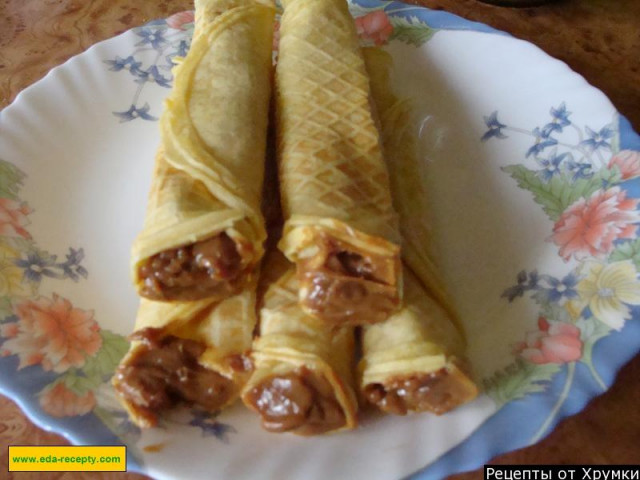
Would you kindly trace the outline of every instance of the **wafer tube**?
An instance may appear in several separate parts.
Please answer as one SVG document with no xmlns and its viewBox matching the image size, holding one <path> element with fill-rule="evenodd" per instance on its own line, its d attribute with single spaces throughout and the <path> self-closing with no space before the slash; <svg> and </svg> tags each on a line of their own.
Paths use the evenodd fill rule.
<svg viewBox="0 0 640 480">
<path fill-rule="evenodd" d="M 357 407 L 352 373 L 354 349 L 354 329 L 350 327 L 329 328 L 324 322 L 305 313 L 298 304 L 298 282 L 293 265 L 282 259 L 265 269 L 271 272 L 260 313 L 260 333 L 254 342 L 252 355 L 255 368 L 241 396 L 245 404 L 260 415 L 263 428 L 273 432 L 292 432 L 299 435 L 308 436 L 355 428 Z"/>
<path fill-rule="evenodd" d="M 285 0 L 280 29 L 279 55 L 276 70 L 276 97 L 278 136 L 278 161 L 285 226 L 280 248 L 296 266 L 300 284 L 300 302 L 306 311 L 332 324 L 361 324 L 384 320 L 400 304 L 401 282 L 399 235 L 396 214 L 392 206 L 388 175 L 382 154 L 380 139 L 371 110 L 369 84 L 353 21 L 345 0 Z"/>
<path fill-rule="evenodd" d="M 159 416 L 179 404 L 195 406 L 213 413 L 235 401 L 249 376 L 251 368 L 250 351 L 253 333 L 256 324 L 255 301 L 255 287 L 249 286 L 241 293 L 221 301 L 202 300 L 191 302 L 158 302 L 142 299 L 138 312 L 130 349 L 117 368 L 112 381 L 119 398 L 134 423 L 141 427 L 150 427 L 156 424 Z"/>
<path fill-rule="evenodd" d="M 272 77 L 271 52 L 274 8 L 270 0 L 195 0 L 196 32 L 189 52 L 174 70 L 174 84 L 160 119 L 161 143 L 158 149 L 144 225 L 133 246 L 131 264 L 134 285 L 141 296 L 159 301 L 180 301 L 224 298 L 239 292 L 252 275 L 262 256 L 265 231 L 260 205 L 264 169 L 265 147 Z"/>
<path fill-rule="evenodd" d="M 431 229 L 427 222 L 428 196 L 423 183 L 424 174 L 418 158 L 418 122 L 409 99 L 398 99 L 390 88 L 390 73 L 392 65 L 392 57 L 381 48 L 369 47 L 362 49 L 370 79 L 371 91 L 381 133 L 389 175 L 394 206 L 399 215 L 399 223 L 403 241 L 402 258 L 417 275 L 429 292 L 447 311 L 455 322 L 460 326 L 453 303 L 443 284 L 431 250 Z"/>
<path fill-rule="evenodd" d="M 364 326 L 362 332 L 362 356 L 358 367 L 360 392 L 365 399 L 387 413 L 403 415 L 409 412 L 430 412 L 442 414 L 472 400 L 477 394 L 477 388 L 467 372 L 468 367 L 465 355 L 465 340 L 445 310 L 425 290 L 421 283 L 409 270 L 405 269 L 404 276 L 405 281 L 404 306 L 387 320 L 378 324 Z"/>
<path fill-rule="evenodd" d="M 364 327 L 362 333 L 362 357 L 358 367 L 360 392 L 365 399 L 387 413 L 403 415 L 407 413 L 429 411 L 440 415 L 476 398 L 477 388 L 469 374 L 464 334 L 451 300 L 443 286 L 429 250 L 430 234 L 425 219 L 425 198 L 417 155 L 417 130 L 410 103 L 396 99 L 390 89 L 389 80 L 391 57 L 380 49 L 368 48 L 363 50 L 370 76 L 373 97 L 380 121 L 392 185 L 394 202 L 400 216 L 400 226 L 404 239 L 403 257 L 407 266 L 404 273 L 404 303 L 401 309 L 384 322 Z"/>
</svg>

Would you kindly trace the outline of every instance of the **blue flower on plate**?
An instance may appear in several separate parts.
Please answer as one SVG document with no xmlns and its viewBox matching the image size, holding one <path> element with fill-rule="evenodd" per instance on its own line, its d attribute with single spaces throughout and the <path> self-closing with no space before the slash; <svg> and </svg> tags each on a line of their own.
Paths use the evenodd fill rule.
<svg viewBox="0 0 640 480">
<path fill-rule="evenodd" d="M 55 271 L 56 255 L 50 255 L 44 251 L 32 250 L 27 254 L 26 258 L 16 259 L 14 262 L 15 265 L 24 270 L 24 280 L 33 283 L 38 283 L 42 280 L 43 276 L 53 278 L 58 277 Z"/>
<path fill-rule="evenodd" d="M 539 287 L 537 292 L 533 295 L 537 300 L 550 303 L 555 303 L 574 298 L 578 296 L 576 289 L 578 282 L 578 278 L 576 274 L 572 272 L 560 280 L 554 277 L 547 275 L 543 276 L 544 281 L 548 287 Z"/>
<path fill-rule="evenodd" d="M 571 122 L 568 118 L 571 113 L 567 110 L 565 102 L 562 102 L 560 106 L 557 109 L 553 107 L 550 110 L 550 112 L 555 122 L 556 122 L 563 127 L 571 124 Z"/>
<path fill-rule="evenodd" d="M 148 103 L 145 103 L 143 107 L 139 108 L 133 105 L 125 112 L 113 112 L 113 114 L 120 118 L 120 123 L 133 120 L 137 118 L 141 118 L 145 120 L 157 120 L 157 118 L 149 114 L 150 106 Z"/>
<path fill-rule="evenodd" d="M 70 247 L 69 252 L 66 256 L 66 262 L 58 265 L 62 270 L 64 278 L 70 278 L 75 281 L 78 281 L 80 276 L 87 279 L 88 271 L 80 264 L 84 258 L 84 250 L 81 248 L 76 250 Z"/>
<path fill-rule="evenodd" d="M 129 70 L 134 76 L 138 76 L 143 72 L 139 69 L 143 62 L 136 61 L 134 57 L 130 55 L 129 57 L 123 58 L 116 56 L 115 60 L 104 60 L 110 66 L 110 70 L 117 72 L 123 70 Z"/>
<path fill-rule="evenodd" d="M 603 147 L 611 150 L 611 144 L 607 141 L 615 136 L 615 132 L 610 124 L 605 126 L 598 131 L 597 132 L 586 126 L 585 129 L 589 138 L 580 142 L 580 145 L 584 146 L 593 151 L 597 150 L 599 148 Z"/>
<path fill-rule="evenodd" d="M 139 119 L 155 121 L 159 118 L 152 115 L 148 104 L 141 106 L 145 99 L 143 92 L 148 85 L 157 85 L 167 89 L 171 88 L 173 77 L 172 69 L 176 64 L 174 57 L 185 57 L 189 51 L 193 26 L 193 12 L 182 12 L 174 16 L 175 20 L 168 23 L 164 20 L 152 22 L 143 27 L 132 30 L 140 40 L 135 44 L 138 48 L 128 56 L 117 56 L 113 59 L 104 61 L 112 72 L 120 72 L 129 71 L 134 78 L 134 81 L 138 86 L 134 93 L 128 110 L 124 111 L 113 112 L 119 119 L 121 123 Z M 146 60 L 140 61 L 152 48 L 156 55 L 149 67 Z"/>
<path fill-rule="evenodd" d="M 566 162 L 566 170 L 572 174 L 572 180 L 575 181 L 581 178 L 591 178 L 594 174 L 592 165 L 590 163 L 574 161 L 573 158 Z"/>
<path fill-rule="evenodd" d="M 509 302 L 513 302 L 518 297 L 522 297 L 526 291 L 538 288 L 539 282 L 539 276 L 537 270 L 534 270 L 528 273 L 523 270 L 518 273 L 517 278 L 517 285 L 505 289 L 501 296 L 503 298 L 507 298 Z"/>
<path fill-rule="evenodd" d="M 147 27 L 144 27 L 134 31 L 139 36 L 143 39 L 135 45 L 138 46 L 149 44 L 155 49 L 159 48 L 166 43 L 166 39 L 164 37 L 164 33 L 166 29 L 151 28 Z"/>
<path fill-rule="evenodd" d="M 536 156 L 542 152 L 547 148 L 552 146 L 557 145 L 558 141 L 550 136 L 537 127 L 532 131 L 536 138 L 535 144 L 526 151 L 525 158 L 532 156 L 530 155 Z"/>
<path fill-rule="evenodd" d="M 491 138 L 495 137 L 497 138 L 504 139 L 508 137 L 501 130 L 507 127 L 507 126 L 499 121 L 497 117 L 498 112 L 494 111 L 490 116 L 484 116 L 485 123 L 488 128 L 487 132 L 481 137 L 481 141 L 486 141 Z"/>
<path fill-rule="evenodd" d="M 185 57 L 187 54 L 190 47 L 190 45 L 187 41 L 183 40 L 181 40 L 177 46 L 177 50 L 176 51 L 172 56 L 176 56 Z"/>
<path fill-rule="evenodd" d="M 15 260 L 14 264 L 18 267 L 24 270 L 24 280 L 36 284 L 40 283 L 43 277 L 62 279 L 70 278 L 74 281 L 78 281 L 80 277 L 86 278 L 89 272 L 80 264 L 84 258 L 84 253 L 83 249 L 77 249 L 70 248 L 69 253 L 65 256 L 66 262 L 57 263 L 57 255 L 52 255 L 44 251 L 34 249 L 28 252 L 25 258 Z"/>
<path fill-rule="evenodd" d="M 571 154 L 567 152 L 557 155 L 557 149 L 554 149 L 553 153 L 546 159 L 537 159 L 542 168 L 538 173 L 541 178 L 546 181 L 550 180 L 554 175 L 561 173 L 561 166 L 564 160 L 568 158 L 572 158 Z"/>
<path fill-rule="evenodd" d="M 217 413 L 212 414 L 210 413 L 198 410 L 193 410 L 193 418 L 189 423 L 189 425 L 199 427 L 202 431 L 202 437 L 213 436 L 224 443 L 229 443 L 228 433 L 236 433 L 236 430 L 230 425 L 216 421 Z"/>
<path fill-rule="evenodd" d="M 171 78 L 168 78 L 161 74 L 157 65 L 152 65 L 149 69 L 144 72 L 142 72 L 138 79 L 135 79 L 136 83 L 143 83 L 148 81 L 152 81 L 160 86 L 167 88 L 171 88 Z"/>
<path fill-rule="evenodd" d="M 557 108 L 551 107 L 550 112 L 553 121 L 549 123 L 542 128 L 542 132 L 547 138 L 554 132 L 561 133 L 565 127 L 571 124 L 571 122 L 568 117 L 572 113 L 567 110 L 565 102 L 564 102 Z"/>
</svg>

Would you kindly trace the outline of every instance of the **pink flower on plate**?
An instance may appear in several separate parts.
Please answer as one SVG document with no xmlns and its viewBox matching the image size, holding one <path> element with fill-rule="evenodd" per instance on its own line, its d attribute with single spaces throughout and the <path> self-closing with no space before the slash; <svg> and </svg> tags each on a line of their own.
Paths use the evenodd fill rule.
<svg viewBox="0 0 640 480">
<path fill-rule="evenodd" d="M 102 339 L 92 311 L 86 311 L 73 307 L 69 300 L 54 295 L 53 299 L 43 297 L 33 300 L 26 300 L 14 306 L 14 312 L 20 320 L 15 324 L 7 324 L 3 326 L 2 333 L 7 339 L 2 345 L 2 356 L 17 354 L 20 360 L 19 369 L 33 365 L 41 364 L 44 370 L 62 373 L 72 367 L 83 367 L 87 357 L 96 353 L 102 345 Z"/>
<path fill-rule="evenodd" d="M 635 238 L 640 218 L 640 214 L 637 210 L 639 200 L 626 198 L 626 192 L 617 187 L 606 190 L 602 189 L 595 192 L 587 199 L 582 198 L 574 203 L 565 210 L 554 225 L 551 240 L 560 247 L 560 254 L 566 262 L 573 256 L 577 261 L 589 257 L 603 257 L 612 251 L 614 240 Z"/>
<path fill-rule="evenodd" d="M 171 28 L 179 30 L 186 30 L 185 26 L 189 24 L 194 23 L 194 11 L 183 11 L 172 15 L 166 19 L 167 25 Z"/>
<path fill-rule="evenodd" d="M 39 403 L 43 410 L 48 414 L 54 417 L 63 417 L 84 415 L 92 411 L 96 404 L 96 400 L 93 392 L 89 391 L 83 395 L 79 395 L 72 391 L 62 382 L 58 382 L 57 384 L 42 391 L 39 397 Z"/>
<path fill-rule="evenodd" d="M 608 164 L 608 168 L 610 169 L 614 166 L 618 167 L 622 175 L 622 179 L 625 180 L 639 176 L 640 176 L 640 151 L 626 150 L 622 150 L 611 158 Z"/>
<path fill-rule="evenodd" d="M 25 203 L 6 198 L 0 198 L 0 235 L 30 239 L 31 235 L 23 228 L 30 223 L 26 216 L 33 212 L 30 207 Z"/>
<path fill-rule="evenodd" d="M 377 45 L 381 45 L 387 42 L 387 41 L 393 32 L 393 27 L 387 14 L 382 10 L 377 10 L 355 19 L 355 22 L 358 35 L 365 40 L 371 41 Z"/>
<path fill-rule="evenodd" d="M 579 360 L 582 355 L 582 342 L 580 338 L 580 330 L 574 325 L 567 323 L 558 322 L 550 324 L 543 316 L 538 319 L 538 330 L 526 333 L 525 341 L 516 345 L 515 352 L 530 362 L 537 364 L 541 364 L 556 363 L 561 364 Z"/>
</svg>

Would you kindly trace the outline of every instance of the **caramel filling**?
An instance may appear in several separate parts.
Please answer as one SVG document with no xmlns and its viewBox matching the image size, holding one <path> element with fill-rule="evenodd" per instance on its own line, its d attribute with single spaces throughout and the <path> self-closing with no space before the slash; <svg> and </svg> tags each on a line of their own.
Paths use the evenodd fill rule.
<svg viewBox="0 0 640 480">
<path fill-rule="evenodd" d="M 349 325 L 369 324 L 383 321 L 398 308 L 400 302 L 398 285 L 399 258 L 359 253 L 350 245 L 324 235 L 318 235 L 317 243 L 319 251 L 310 258 L 299 261 L 297 266 L 303 294 L 301 304 L 306 311 L 330 323 Z"/>
<path fill-rule="evenodd" d="M 206 348 L 202 343 L 170 336 L 160 337 L 158 329 L 148 328 L 135 333 L 131 338 L 142 342 L 133 355 L 125 364 L 121 364 L 116 371 L 114 384 L 117 392 L 133 406 L 141 416 L 148 420 L 150 424 L 155 424 L 157 413 L 173 407 L 179 403 L 200 407 L 208 411 L 214 411 L 226 404 L 235 392 L 235 385 L 231 380 L 199 364 L 198 359 Z M 237 361 L 238 368 L 244 368 L 245 363 Z"/>
<path fill-rule="evenodd" d="M 262 416 L 262 424 L 265 429 L 272 432 L 293 432 L 300 435 L 310 436 L 324 433 L 338 429 L 346 424 L 345 415 L 335 396 L 332 386 L 325 378 L 317 375 L 305 367 L 301 367 L 290 373 L 268 377 L 251 389 L 245 399 Z"/>
<path fill-rule="evenodd" d="M 216 236 L 188 245 L 164 251 L 149 258 L 139 269 L 139 276 L 143 285 L 140 292 L 142 296 L 153 300 L 168 301 L 191 301 L 216 296 L 227 297 L 237 291 L 239 280 L 243 273 L 242 258 L 237 249 L 236 244 L 226 233 L 222 232 Z"/>
<path fill-rule="evenodd" d="M 420 412 L 429 411 L 439 415 L 451 410 L 470 399 L 475 394 L 467 388 L 466 382 L 460 382 L 455 374 L 451 374 L 443 368 L 435 372 L 409 375 L 393 378 L 383 384 L 377 383 L 367 385 L 364 390 L 364 395 L 367 400 L 385 412 L 398 415 L 405 415 L 409 412 Z"/>
</svg>

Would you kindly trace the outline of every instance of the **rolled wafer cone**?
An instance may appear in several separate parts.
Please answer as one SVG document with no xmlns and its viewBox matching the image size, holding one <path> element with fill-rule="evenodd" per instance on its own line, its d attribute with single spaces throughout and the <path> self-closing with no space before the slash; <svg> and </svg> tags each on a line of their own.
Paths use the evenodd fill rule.
<svg viewBox="0 0 640 480">
<path fill-rule="evenodd" d="M 466 340 L 452 300 L 444 287 L 430 250 L 431 233 L 426 220 L 426 193 L 423 186 L 421 169 L 417 154 L 417 139 L 418 131 L 410 102 L 396 98 L 390 87 L 391 56 L 379 48 L 365 48 L 363 51 L 371 81 L 372 96 L 378 115 L 391 181 L 394 204 L 400 216 L 400 228 L 403 236 L 404 284 L 404 306 L 384 322 L 362 328 L 362 358 L 358 365 L 360 393 L 368 400 L 389 413 L 402 414 L 413 411 L 430 411 L 440 415 L 475 398 L 478 390 L 470 375 L 466 354 Z"/>
<path fill-rule="evenodd" d="M 448 313 L 462 332 L 462 328 L 454 304 L 443 283 L 431 249 L 432 232 L 427 220 L 428 205 L 427 200 L 428 196 L 422 180 L 424 176 L 418 156 L 418 124 L 411 103 L 408 99 L 397 99 L 390 86 L 390 74 L 393 60 L 391 56 L 379 47 L 363 48 L 363 53 L 370 78 L 372 96 L 380 128 L 389 174 L 394 205 L 399 215 L 399 223 L 403 241 L 402 259 L 412 269 L 428 291 Z"/>
<path fill-rule="evenodd" d="M 252 274 L 263 253 L 263 243 L 266 235 L 260 206 L 264 169 L 265 148 L 272 76 L 271 53 L 274 7 L 269 0 L 196 0 L 196 33 L 187 56 L 174 68 L 174 83 L 160 120 L 161 140 L 157 155 L 144 225 L 133 246 L 131 262 L 132 277 L 139 294 L 157 300 L 191 300 L 209 297 L 221 299 L 239 291 Z M 209 269 L 221 284 L 210 289 L 189 285 L 177 293 L 171 290 L 172 286 L 161 282 L 153 275 L 143 272 L 158 255 L 223 235 L 233 242 L 236 258 L 232 273 Z"/>
<path fill-rule="evenodd" d="M 441 415 L 477 397 L 478 389 L 468 372 L 464 338 L 442 306 L 428 295 L 421 283 L 409 270 L 405 269 L 404 276 L 405 280 L 404 305 L 400 310 L 384 322 L 363 327 L 362 336 L 362 357 L 358 365 L 359 377 L 359 388 L 364 398 L 385 412 L 403 415 L 409 412 L 432 412 Z"/>
<path fill-rule="evenodd" d="M 354 22 L 344 0 L 285 0 L 280 29 L 279 55 L 276 70 L 276 97 L 278 136 L 278 158 L 285 226 L 280 248 L 290 260 L 296 262 L 301 283 L 300 297 L 304 310 L 330 322 L 355 324 L 382 320 L 398 306 L 401 289 L 401 272 L 399 260 L 399 233 L 396 213 L 393 209 L 387 169 L 384 162 L 380 138 L 371 109 L 369 81 L 359 46 Z M 332 265 L 340 254 L 365 265 L 366 274 L 359 268 L 351 268 L 340 258 Z M 348 277 L 368 280 L 352 289 Z M 376 303 L 375 310 L 367 306 Z"/>
<path fill-rule="evenodd" d="M 229 405 L 236 400 L 250 373 L 250 350 L 257 317 L 255 309 L 255 282 L 240 293 L 221 301 L 204 300 L 189 302 L 158 302 L 141 299 L 130 349 L 118 367 L 112 381 L 121 402 L 129 413 L 132 421 L 142 428 L 156 425 L 159 415 L 181 402 L 211 411 L 216 411 Z"/>
<path fill-rule="evenodd" d="M 356 426 L 357 401 L 355 396 L 352 370 L 354 358 L 354 329 L 350 327 L 331 329 L 323 322 L 305 313 L 298 303 L 298 283 L 293 266 L 281 256 L 273 255 L 267 264 L 264 296 L 260 310 L 259 335 L 254 341 L 252 356 L 254 364 L 254 370 L 242 394 L 242 399 L 247 406 L 261 415 L 263 428 L 276 432 L 290 431 L 300 435 L 312 435 L 350 429 Z"/>
</svg>

